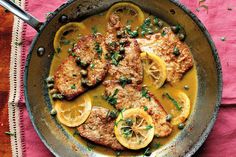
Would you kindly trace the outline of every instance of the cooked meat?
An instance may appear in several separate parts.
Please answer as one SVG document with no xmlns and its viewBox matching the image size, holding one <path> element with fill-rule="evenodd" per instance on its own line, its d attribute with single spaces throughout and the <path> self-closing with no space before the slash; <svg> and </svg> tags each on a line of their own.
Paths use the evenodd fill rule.
<svg viewBox="0 0 236 157">
<path fill-rule="evenodd" d="M 138 44 L 136 40 L 134 39 L 127 39 L 126 44 L 124 48 L 125 50 L 123 58 L 121 61 L 119 61 L 118 65 L 114 65 L 112 61 L 111 62 L 110 66 L 108 71 L 111 76 L 113 80 L 118 80 L 122 77 L 125 77 L 132 80 L 132 83 L 137 84 L 138 84 L 142 83 L 143 79 L 143 69 L 141 61 L 140 52 L 141 52 Z"/>
<path fill-rule="evenodd" d="M 114 131 L 114 125 L 115 119 L 113 119 L 109 118 L 108 114 L 109 110 L 105 108 L 101 107 L 93 107 L 90 115 L 87 120 L 83 124 L 78 127 L 78 131 L 81 136 L 95 143 L 100 144 L 104 146 L 109 147 L 115 150 L 123 150 L 125 149 L 118 141 L 115 136 Z"/>
<path fill-rule="evenodd" d="M 62 63 L 58 68 L 54 75 L 55 83 L 54 88 L 56 89 L 69 100 L 82 93 L 86 90 L 85 89 L 82 85 L 81 87 L 81 73 L 80 75 L 81 68 L 76 64 L 75 59 L 71 56 Z"/>
<path fill-rule="evenodd" d="M 151 35 L 146 38 L 142 38 L 138 39 L 137 40 L 140 46 L 140 49 L 144 52 L 149 52 L 153 53 L 157 55 L 165 61 L 167 66 L 167 81 L 171 83 L 177 82 L 178 81 L 183 77 L 184 73 L 190 69 L 193 65 L 193 59 L 189 48 L 185 43 L 180 41 L 178 37 L 173 33 L 169 27 L 165 27 L 162 31 L 165 33 L 158 33 Z"/>
<path fill-rule="evenodd" d="M 104 37 L 102 35 L 98 34 L 96 35 L 90 35 L 84 36 L 78 40 L 77 44 L 74 47 L 74 54 L 75 56 L 80 58 L 80 60 L 88 64 L 90 64 L 94 58 L 98 58 L 99 57 L 99 53 L 96 48 L 96 44 L 97 45 L 103 44 L 104 40 Z M 106 50 L 103 49 L 101 50 L 106 52 Z M 103 48 L 105 48 L 104 46 Z"/>
<path fill-rule="evenodd" d="M 91 62 L 89 67 L 88 65 L 87 71 L 88 69 L 88 74 L 87 79 L 89 83 L 90 84 L 94 85 L 102 81 L 105 77 L 108 71 L 108 65 L 109 63 L 107 59 L 106 58 L 107 52 L 104 41 L 100 45 L 100 46 L 102 50 L 102 54 L 99 56 L 95 56 L 95 57 Z"/>
<path fill-rule="evenodd" d="M 62 63 L 57 70 L 55 74 L 55 89 L 56 89 L 69 100 L 70 100 L 86 91 L 87 87 L 91 87 L 96 85 L 104 79 L 108 71 L 108 61 L 104 58 L 107 52 L 104 41 L 102 36 L 98 35 L 97 37 L 93 36 L 88 36 L 84 37 L 80 40 L 79 40 L 77 45 L 74 49 L 74 57 L 71 56 Z M 80 60 L 80 65 L 78 62 L 78 56 Z M 81 74 L 83 68 L 84 75 Z M 86 66 L 81 64 L 88 64 Z M 83 79 L 83 84 L 82 82 Z"/>
<path fill-rule="evenodd" d="M 119 84 L 114 82 L 115 81 L 105 81 L 104 84 L 106 89 L 105 90 L 105 96 L 113 96 L 117 99 L 117 104 L 115 104 L 115 107 L 119 110 L 133 108 L 147 108 L 147 112 L 152 116 L 154 122 L 155 130 L 155 134 L 161 137 L 167 136 L 168 135 L 172 132 L 172 128 L 169 122 L 166 121 L 166 118 L 167 114 L 161 105 L 149 92 L 144 95 L 143 96 L 141 90 L 143 89 L 139 86 L 135 85 L 126 85 L 123 89 Z M 118 89 L 118 93 L 114 96 L 114 94 Z"/>
</svg>

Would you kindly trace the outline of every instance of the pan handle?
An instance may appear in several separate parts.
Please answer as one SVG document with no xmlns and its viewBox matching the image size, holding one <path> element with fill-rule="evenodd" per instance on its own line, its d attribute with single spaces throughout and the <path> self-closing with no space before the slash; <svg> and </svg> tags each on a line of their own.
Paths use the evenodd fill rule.
<svg viewBox="0 0 236 157">
<path fill-rule="evenodd" d="M 22 10 L 21 8 L 14 3 L 9 0 L 0 0 L 0 5 L 1 5 L 5 8 L 11 12 L 15 15 L 17 16 L 31 26 L 37 31 L 39 32 L 40 28 L 43 23 L 38 21 L 36 18 Z"/>
</svg>

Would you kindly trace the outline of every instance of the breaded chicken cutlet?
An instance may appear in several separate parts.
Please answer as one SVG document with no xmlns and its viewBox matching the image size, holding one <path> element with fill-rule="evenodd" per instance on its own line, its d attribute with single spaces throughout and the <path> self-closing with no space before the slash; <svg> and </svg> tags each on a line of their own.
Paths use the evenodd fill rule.
<svg viewBox="0 0 236 157">
<path fill-rule="evenodd" d="M 104 44 L 102 35 L 96 36 L 90 35 L 92 36 L 86 36 L 82 38 L 78 42 L 73 51 L 73 57 L 71 56 L 62 63 L 58 68 L 54 76 L 55 84 L 54 88 L 58 90 L 66 99 L 70 100 L 83 93 L 89 88 L 87 87 L 93 87 L 104 79 L 107 73 L 108 69 L 108 62 L 105 58 L 107 51 Z"/>
<path fill-rule="evenodd" d="M 172 128 L 170 123 L 166 121 L 167 112 L 166 114 L 166 112 L 158 101 L 148 92 L 147 91 L 143 92 L 141 91 L 144 90 L 141 86 L 139 86 L 132 84 L 127 85 L 123 87 L 119 84 L 113 81 L 106 81 L 103 83 L 105 87 L 105 96 L 108 97 L 113 95 L 114 96 L 116 100 L 116 104 L 114 104 L 114 106 L 117 110 L 121 111 L 123 109 L 137 108 L 141 108 L 146 109 L 153 119 L 154 124 L 155 128 L 155 134 L 160 137 L 164 137 L 169 135 L 172 131 Z M 115 95 L 113 94 L 116 93 Z"/>
<path fill-rule="evenodd" d="M 104 146 L 112 148 L 114 150 L 123 150 L 125 149 L 118 141 L 115 136 L 114 131 L 114 125 L 115 119 L 110 118 L 109 115 L 109 110 L 105 108 L 101 107 L 93 107 L 89 117 L 88 118 L 85 123 L 84 123 L 77 128 L 78 131 L 81 136 L 94 142 L 95 143 L 100 144 Z"/>
<path fill-rule="evenodd" d="M 165 61 L 167 68 L 167 81 L 171 83 L 173 83 L 179 81 L 188 70 L 193 67 L 194 62 L 189 48 L 185 43 L 180 41 L 179 39 L 172 31 L 169 27 L 165 27 L 162 31 L 164 31 L 162 33 L 158 33 L 151 35 L 147 36 L 147 38 L 138 38 L 137 40 L 139 44 L 140 48 L 142 52 L 148 52 L 156 54 L 158 56 Z"/>
</svg>

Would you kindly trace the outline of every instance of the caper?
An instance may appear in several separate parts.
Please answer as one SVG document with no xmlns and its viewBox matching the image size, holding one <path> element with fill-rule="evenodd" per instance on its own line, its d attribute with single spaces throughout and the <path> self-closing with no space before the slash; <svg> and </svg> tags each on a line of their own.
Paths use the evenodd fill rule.
<svg viewBox="0 0 236 157">
<path fill-rule="evenodd" d="M 87 87 L 87 83 L 88 83 L 87 79 L 83 78 L 82 77 L 81 82 L 82 86 Z"/>
<path fill-rule="evenodd" d="M 148 29 L 148 34 L 153 34 L 153 30 L 152 29 Z"/>
<path fill-rule="evenodd" d="M 57 111 L 53 108 L 50 112 L 51 115 L 54 116 L 57 114 Z"/>
<path fill-rule="evenodd" d="M 143 36 L 147 33 L 145 31 L 141 31 L 142 36 Z"/>
<path fill-rule="evenodd" d="M 119 43 L 120 45 L 124 46 L 126 44 L 126 40 L 122 40 L 122 38 Z"/>
<path fill-rule="evenodd" d="M 163 27 L 164 23 L 163 22 L 159 20 L 158 23 L 158 25 L 160 28 Z"/>
<path fill-rule="evenodd" d="M 184 41 L 185 37 L 186 37 L 185 34 L 181 33 L 178 35 L 178 36 L 181 41 Z"/>
<path fill-rule="evenodd" d="M 180 27 L 178 25 L 176 26 L 171 26 L 171 29 L 175 34 L 179 32 L 180 31 Z"/>
<path fill-rule="evenodd" d="M 84 77 L 86 77 L 88 74 L 87 70 L 83 70 L 83 68 L 80 72 L 80 74 Z"/>
<path fill-rule="evenodd" d="M 179 56 L 180 54 L 180 52 L 178 48 L 176 47 L 174 47 L 173 53 L 175 56 Z"/>
<path fill-rule="evenodd" d="M 125 51 L 125 49 L 122 45 L 119 50 L 119 51 L 122 55 Z"/>
<path fill-rule="evenodd" d="M 108 115 L 110 118 L 115 119 L 117 116 L 117 112 L 115 111 L 110 111 Z"/>
<path fill-rule="evenodd" d="M 61 23 L 65 23 L 68 22 L 68 18 L 69 19 L 67 15 L 62 15 L 59 20 Z"/>
<path fill-rule="evenodd" d="M 189 90 L 189 86 L 187 85 L 185 85 L 184 88 L 185 90 Z"/>
<path fill-rule="evenodd" d="M 132 126 L 133 124 L 133 120 L 129 118 L 125 120 L 125 121 L 128 126 Z"/>
<path fill-rule="evenodd" d="M 117 38 L 122 38 L 122 36 L 123 32 L 121 31 L 117 31 Z"/>
<path fill-rule="evenodd" d="M 84 61 L 80 61 L 80 64 L 82 68 L 86 68 L 89 64 L 88 63 Z"/>
<path fill-rule="evenodd" d="M 54 84 L 49 84 L 48 83 L 47 88 L 52 89 L 54 86 Z"/>
<path fill-rule="evenodd" d="M 46 80 L 47 83 L 54 83 L 54 78 L 51 76 L 49 76 Z"/>
<path fill-rule="evenodd" d="M 76 58 L 76 62 L 79 66 L 80 65 L 81 61 L 80 57 L 78 57 Z"/>
<path fill-rule="evenodd" d="M 166 117 L 166 121 L 170 122 L 173 116 L 170 114 L 169 113 Z"/>
<path fill-rule="evenodd" d="M 185 126 L 185 124 L 183 123 L 179 123 L 178 125 L 178 129 L 182 130 Z"/>
<path fill-rule="evenodd" d="M 133 39 L 134 38 L 138 36 L 138 32 L 139 31 L 135 30 L 134 31 L 130 33 L 130 35 Z"/>
<path fill-rule="evenodd" d="M 64 98 L 65 97 L 61 94 L 53 94 L 52 97 L 54 99 L 60 99 L 60 100 Z"/>
</svg>

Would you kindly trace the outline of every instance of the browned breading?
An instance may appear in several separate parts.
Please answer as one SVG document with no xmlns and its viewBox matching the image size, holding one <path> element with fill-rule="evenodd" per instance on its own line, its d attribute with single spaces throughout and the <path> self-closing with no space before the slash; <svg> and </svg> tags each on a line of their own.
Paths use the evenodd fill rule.
<svg viewBox="0 0 236 157">
<path fill-rule="evenodd" d="M 151 35 L 146 38 L 141 38 L 137 39 L 138 42 L 140 46 L 140 49 L 144 52 L 149 52 L 153 53 L 157 55 L 164 60 L 167 66 L 167 81 L 171 83 L 173 83 L 179 81 L 188 70 L 193 67 L 194 62 L 189 48 L 185 43 L 180 41 L 178 37 L 171 31 L 170 27 L 164 27 L 162 31 L 166 32 L 164 33 L 158 33 Z M 176 48 L 178 50 L 180 54 L 175 56 L 174 52 Z"/>
<path fill-rule="evenodd" d="M 132 83 L 137 84 L 138 84 L 142 83 L 143 79 L 143 69 L 141 61 L 140 52 L 141 52 L 138 44 L 136 40 L 134 39 L 128 39 L 125 47 L 125 51 L 124 58 L 120 61 L 118 65 L 115 65 L 111 63 L 108 71 L 111 76 L 112 79 L 115 80 L 119 80 L 122 76 L 128 78 L 132 80 Z"/>
<path fill-rule="evenodd" d="M 90 115 L 86 121 L 81 125 L 77 128 L 79 133 L 81 136 L 94 142 L 95 143 L 100 144 L 104 146 L 109 147 L 115 150 L 123 150 L 125 149 L 118 141 L 115 136 L 114 131 L 114 125 L 115 119 L 112 119 L 108 117 L 108 114 L 109 110 L 105 108 L 101 107 L 93 107 Z"/>
<path fill-rule="evenodd" d="M 77 44 L 75 46 L 73 52 L 74 50 L 74 55 L 80 58 L 81 60 L 82 61 L 87 63 L 90 64 L 94 58 L 98 58 L 98 54 L 95 48 L 95 45 L 98 44 L 102 44 L 104 41 L 104 37 L 102 35 L 98 34 L 96 36 L 94 35 L 90 35 L 84 36 L 78 40 Z"/>
<path fill-rule="evenodd" d="M 85 90 L 81 85 L 81 77 L 80 73 L 81 69 L 76 63 L 74 58 L 72 57 L 70 57 L 64 61 L 58 68 L 54 75 L 55 83 L 54 88 L 56 89 L 69 100 L 73 99 L 75 97 L 80 94 L 84 92 Z"/>
<path fill-rule="evenodd" d="M 113 81 L 105 81 L 104 84 L 106 88 L 105 91 L 105 96 L 109 96 L 113 95 L 116 90 L 118 90 L 118 94 L 114 97 L 117 98 L 117 104 L 114 106 L 119 110 L 133 108 L 148 108 L 147 112 L 152 116 L 154 122 L 155 130 L 155 134 L 161 137 L 163 137 L 167 136 L 172 132 L 172 128 L 169 122 L 166 121 L 166 118 L 167 114 L 161 105 L 154 97 L 149 94 L 150 98 L 143 97 L 141 91 L 141 87 L 136 85 L 127 85 L 123 88 L 118 84 Z"/>
<path fill-rule="evenodd" d="M 91 87 L 94 86 L 100 82 L 104 79 L 108 71 L 108 62 L 105 58 L 105 56 L 107 52 L 104 41 L 102 36 L 98 35 L 97 37 L 92 36 L 88 36 L 84 37 L 80 40 L 79 40 L 77 45 L 74 49 L 74 57 L 71 56 L 62 63 L 57 70 L 54 77 L 55 77 L 55 89 L 56 89 L 69 100 L 70 100 L 86 91 L 86 88 L 82 86 L 82 79 L 86 80 L 87 81 L 87 85 Z M 83 69 L 87 71 L 87 76 L 82 77 L 80 73 L 82 69 L 82 67 L 76 63 L 76 58 L 77 58 L 79 57 L 82 62 L 86 62 L 88 65 L 87 67 L 83 67 Z M 97 52 L 96 47 L 96 46 L 100 48 L 100 53 Z"/>
</svg>

